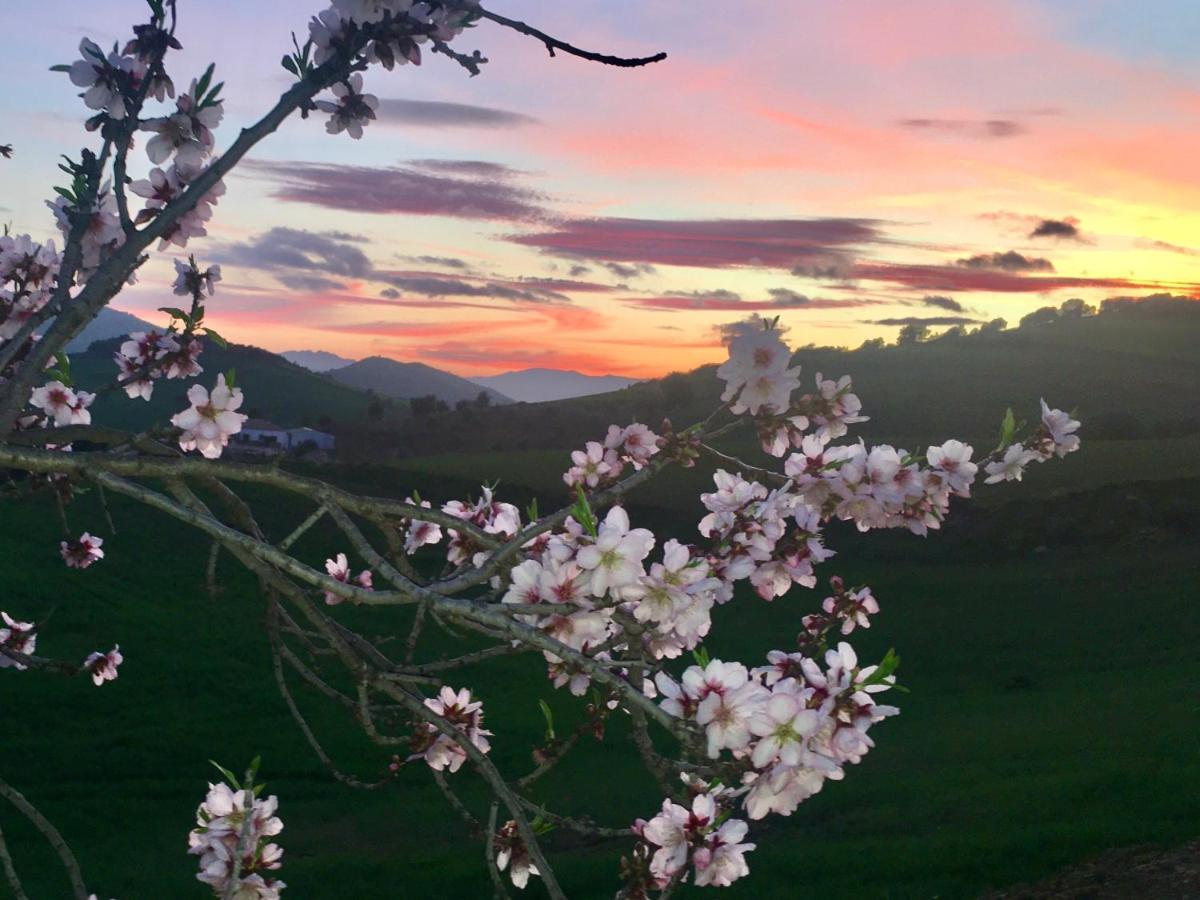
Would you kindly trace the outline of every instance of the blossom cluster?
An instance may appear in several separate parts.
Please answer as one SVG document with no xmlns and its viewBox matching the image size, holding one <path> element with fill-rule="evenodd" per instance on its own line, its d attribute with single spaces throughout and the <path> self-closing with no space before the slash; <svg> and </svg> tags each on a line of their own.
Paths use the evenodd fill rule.
<svg viewBox="0 0 1200 900">
<path fill-rule="evenodd" d="M 49 301 L 55 288 L 61 261 L 53 240 L 40 245 L 28 235 L 12 236 L 5 234 L 0 236 L 0 343 L 15 337 L 30 318 L 41 311 Z"/>
<path fill-rule="evenodd" d="M 629 464 L 636 470 L 641 470 L 660 450 L 662 439 L 642 423 L 634 423 L 625 427 L 611 426 L 603 442 L 591 441 L 587 443 L 584 450 L 573 451 L 571 455 L 573 465 L 563 476 L 564 482 L 570 487 L 581 487 L 592 489 L 618 481 Z"/>
<path fill-rule="evenodd" d="M 352 584 L 367 590 L 373 589 L 373 576 L 371 570 L 363 570 L 356 576 L 352 577 L 346 553 L 340 553 L 333 559 L 326 559 L 325 566 L 327 574 L 338 582 L 346 584 Z M 342 598 L 333 592 L 325 592 L 324 596 L 326 604 L 335 605 L 342 602 Z"/>
<path fill-rule="evenodd" d="M 460 733 L 463 739 L 483 754 L 490 751 L 488 738 L 493 733 L 483 728 L 482 701 L 473 700 L 469 689 L 454 690 L 444 685 L 436 697 L 425 699 L 424 705 L 438 716 L 449 727 Z M 433 723 L 424 722 L 419 726 L 413 738 L 413 752 L 409 759 L 423 759 L 435 771 L 457 772 L 467 758 L 467 752 L 456 739 L 440 731 Z"/>
<path fill-rule="evenodd" d="M 436 45 L 447 45 L 478 16 L 476 0 L 430 0 L 423 2 L 408 0 L 334 0 L 333 5 L 313 17 L 308 26 L 315 64 L 321 65 L 335 58 L 356 58 L 367 64 L 379 63 L 389 70 L 398 65 L 421 64 L 421 46 L 432 41 Z M 346 133 L 356 140 L 362 137 L 364 127 L 376 118 L 379 101 L 375 95 L 364 93 L 361 75 L 356 72 L 331 87 L 334 100 L 317 100 L 316 109 L 331 114 L 326 127 L 330 134 Z M 288 69 L 297 72 L 294 62 Z"/>
<path fill-rule="evenodd" d="M 34 407 L 43 411 L 46 422 L 51 422 L 57 427 L 64 427 L 72 425 L 86 425 L 91 423 L 91 415 L 89 408 L 95 399 L 95 394 L 80 390 L 76 391 L 59 380 L 54 380 L 32 391 L 29 402 Z"/>
<path fill-rule="evenodd" d="M 196 826 L 188 835 L 189 853 L 199 857 L 198 880 L 210 886 L 216 897 L 235 897 L 239 900 L 278 900 L 286 885 L 271 874 L 282 866 L 282 848 L 269 840 L 283 830 L 283 824 L 276 814 L 278 802 L 274 795 L 259 800 L 256 789 L 250 786 L 243 788 L 223 782 L 209 785 L 208 795 L 197 810 Z"/>
<path fill-rule="evenodd" d="M 521 526 L 519 510 L 511 504 L 495 500 L 492 488 L 484 487 L 480 498 L 476 501 L 450 501 L 442 506 L 442 512 L 471 523 L 489 534 L 507 539 L 516 535 Z M 480 560 L 487 555 L 472 542 L 469 535 L 454 529 L 448 529 L 449 540 L 447 559 L 452 566 Z M 436 543 L 440 538 L 440 534 L 435 538 L 431 530 L 425 530 L 424 543 Z"/>
<path fill-rule="evenodd" d="M 742 842 L 749 830 L 746 821 L 723 816 L 728 798 L 724 791 L 696 793 L 689 808 L 665 799 L 659 813 L 648 821 L 638 819 L 633 830 L 648 844 L 656 848 L 649 862 L 650 887 L 664 888 L 691 862 L 693 867 L 694 883 L 699 886 L 728 886 L 750 872 L 744 855 L 756 848 L 755 844 Z"/>
</svg>

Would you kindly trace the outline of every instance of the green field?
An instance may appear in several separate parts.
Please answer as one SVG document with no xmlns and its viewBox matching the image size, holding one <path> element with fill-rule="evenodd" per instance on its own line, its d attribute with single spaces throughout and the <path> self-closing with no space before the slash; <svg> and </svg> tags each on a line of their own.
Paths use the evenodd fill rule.
<svg viewBox="0 0 1200 900">
<path fill-rule="evenodd" d="M 1108 847 L 1147 842 L 1178 842 L 1200 833 L 1200 760 L 1197 756 L 1200 616 L 1193 537 L 1148 540 L 1131 533 L 1118 540 L 1036 553 L 993 550 L 965 556 L 931 537 L 916 561 L 847 553 L 825 569 L 874 586 L 884 611 L 855 644 L 868 657 L 895 645 L 902 655 L 903 715 L 878 726 L 876 751 L 784 822 L 760 833 L 749 880 L 721 896 L 766 898 L 961 897 L 1041 876 Z M 205 548 L 185 528 L 115 500 L 116 535 L 109 535 L 94 494 L 70 507 L 71 528 L 104 534 L 109 558 L 85 573 L 66 571 L 56 557 L 58 526 L 53 508 L 39 500 L 4 504 L 0 525 L 4 609 L 45 624 L 39 652 L 71 659 L 119 641 L 127 660 L 118 681 L 101 688 L 40 673 L 0 672 L 8 729 L 0 751 L 0 772 L 44 810 L 75 846 L 90 883 L 104 898 L 206 897 L 185 851 L 187 831 L 215 759 L 236 769 L 261 752 L 264 776 L 281 799 L 288 895 L 307 898 L 489 897 L 482 847 L 445 807 L 425 768 L 415 764 L 382 790 L 358 793 L 331 780 L 303 741 L 274 687 L 262 624 L 264 608 L 249 578 L 223 563 L 224 592 L 213 600 L 202 589 Z M 653 812 L 659 802 L 619 724 L 545 784 L 541 794 L 563 812 L 590 813 L 613 825 Z M 496 763 L 507 773 L 522 774 L 541 729 L 536 697 L 552 702 L 561 729 L 577 719 L 572 698 L 550 689 L 537 658 L 517 658 L 462 679 L 485 700 Z M 711 651 L 750 660 L 791 641 L 798 620 L 821 596 L 799 591 L 770 605 L 748 596 L 721 610 Z M 568 836 L 553 835 L 548 844 L 569 897 L 611 897 L 624 842 L 580 846 Z M 369 745 L 343 712 L 297 688 L 305 712 L 343 767 L 369 778 L 382 771 L 390 755 Z M 484 459 L 418 463 L 383 478 L 373 468 L 341 472 L 346 482 L 373 482 L 380 493 L 402 493 L 415 484 L 437 499 L 484 469 Z M 65 884 L 44 845 L 10 810 L 0 810 L 0 821 L 32 897 L 64 896 Z M 1076 453 L 1096 483 L 1146 457 L 1134 445 Z M 518 471 L 557 473 L 562 463 L 533 454 L 490 460 L 496 473 L 519 484 Z M 346 610 L 348 621 L 379 634 L 402 628 L 404 613 Z M 264 522 L 278 538 L 305 510 L 274 504 Z M 314 563 L 342 548 L 317 531 L 300 548 Z M 453 776 L 476 804 L 484 797 L 467 769 Z M 1074 497 L 1037 501 L 1068 508 Z"/>
</svg>

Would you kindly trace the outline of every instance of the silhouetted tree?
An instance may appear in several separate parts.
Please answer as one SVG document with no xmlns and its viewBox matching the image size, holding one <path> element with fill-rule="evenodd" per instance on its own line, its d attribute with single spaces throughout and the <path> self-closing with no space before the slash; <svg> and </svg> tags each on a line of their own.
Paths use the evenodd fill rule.
<svg viewBox="0 0 1200 900">
<path fill-rule="evenodd" d="M 1022 328 L 1031 327 L 1036 327 L 1054 323 L 1058 321 L 1059 317 L 1059 312 L 1057 308 L 1048 306 L 1038 309 L 1028 314 L 1021 319 L 1018 327 Z"/>
<path fill-rule="evenodd" d="M 1070 298 L 1062 303 L 1059 309 L 1059 318 L 1078 318 L 1095 315 L 1096 313 L 1096 307 L 1088 303 L 1081 298 Z"/>
<path fill-rule="evenodd" d="M 928 340 L 931 335 L 929 327 L 921 323 L 914 322 L 902 326 L 897 336 L 897 346 L 915 344 Z"/>
</svg>

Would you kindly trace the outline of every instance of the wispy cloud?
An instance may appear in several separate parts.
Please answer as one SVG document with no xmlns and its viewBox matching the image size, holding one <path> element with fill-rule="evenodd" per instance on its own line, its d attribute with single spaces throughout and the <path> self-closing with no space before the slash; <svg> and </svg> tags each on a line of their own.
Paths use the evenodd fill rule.
<svg viewBox="0 0 1200 900">
<path fill-rule="evenodd" d="M 898 125 L 909 130 L 924 131 L 938 134 L 979 138 L 1008 138 L 1025 133 L 1027 129 L 1022 123 L 1010 118 L 998 118 L 977 120 L 967 119 L 933 118 L 907 118 L 899 120 Z"/>
<path fill-rule="evenodd" d="M 1015 251 L 1007 251 L 975 255 L 970 257 L 958 259 L 955 264 L 964 268 L 980 270 L 993 270 L 1015 272 L 1052 272 L 1056 269 L 1049 259 L 1038 257 L 1029 257 Z"/>
<path fill-rule="evenodd" d="M 911 316 L 903 317 L 888 318 L 873 320 L 861 320 L 866 324 L 886 326 L 906 326 L 910 325 L 947 326 L 973 324 L 982 320 L 976 318 L 963 316 L 933 316 L 927 317 Z"/>
<path fill-rule="evenodd" d="M 855 279 L 891 283 L 928 291 L 1015 293 L 1037 293 L 1066 289 L 1098 288 L 1113 289 L 1178 289 L 1188 291 L 1195 289 L 1196 285 L 1118 278 L 1054 276 L 1030 276 L 1014 272 L 969 268 L 953 265 L 931 265 L 872 263 L 855 265 L 852 275 Z"/>
<path fill-rule="evenodd" d="M 497 108 L 460 103 L 392 98 L 380 98 L 378 113 L 380 122 L 440 128 L 514 128 L 540 124 L 536 118 L 523 114 Z"/>
<path fill-rule="evenodd" d="M 1029 233 L 1029 238 L 1053 238 L 1060 239 L 1081 240 L 1082 236 L 1078 226 L 1078 220 L 1071 218 L 1063 219 L 1042 219 Z"/>
<path fill-rule="evenodd" d="M 797 309 L 843 309 L 875 305 L 884 301 L 863 298 L 841 299 L 812 298 L 787 288 L 775 288 L 768 291 L 771 299 L 761 300 L 744 300 L 736 293 L 721 290 L 708 293 L 668 294 L 659 296 L 622 298 L 623 303 L 641 308 L 668 311 L 701 311 L 758 312 Z"/>
<path fill-rule="evenodd" d="M 878 221 L 858 218 L 658 220 L 629 218 L 596 218 L 569 221 L 556 230 L 509 236 L 510 241 L 554 255 L 600 261 L 714 268 L 753 267 L 790 269 L 799 265 L 828 264 L 831 258 L 841 258 L 849 248 L 884 241 Z"/>
<path fill-rule="evenodd" d="M 528 221 L 545 219 L 545 196 L 540 192 L 512 183 L 515 171 L 497 164 L 474 161 L 420 161 L 416 164 L 386 167 L 334 165 L 311 162 L 280 162 L 252 160 L 244 164 L 248 170 L 276 185 L 271 195 L 276 199 L 359 213 L 429 215 L 481 220 Z"/>
<path fill-rule="evenodd" d="M 921 305 L 929 307 L 938 308 L 955 312 L 966 312 L 965 307 L 958 301 L 950 297 L 942 295 L 926 295 L 918 301 Z"/>
</svg>

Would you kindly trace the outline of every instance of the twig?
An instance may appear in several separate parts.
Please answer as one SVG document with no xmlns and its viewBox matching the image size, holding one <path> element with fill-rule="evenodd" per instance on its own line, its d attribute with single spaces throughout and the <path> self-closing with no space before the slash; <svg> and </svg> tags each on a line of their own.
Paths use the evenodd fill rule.
<svg viewBox="0 0 1200 900">
<path fill-rule="evenodd" d="M 11 802 L 38 830 L 46 839 L 58 856 L 67 872 L 71 885 L 75 900 L 88 900 L 88 893 L 76 858 L 59 831 L 18 791 L 0 778 L 0 795 Z"/>
<path fill-rule="evenodd" d="M 15 896 L 15 900 L 28 900 L 8 849 L 2 830 L 0 830 L 0 857 L 8 883 Z"/>
<path fill-rule="evenodd" d="M 544 44 L 550 56 L 554 56 L 556 50 L 590 61 L 617 67 L 630 68 L 640 67 L 659 62 L 667 58 L 666 52 L 660 52 L 649 57 L 628 58 L 599 53 L 582 49 L 553 37 L 523 22 L 511 19 L 484 9 L 480 9 L 482 17 L 525 35 L 535 38 Z"/>
<path fill-rule="evenodd" d="M 484 842 L 487 866 L 494 886 L 496 900 L 509 900 L 509 895 L 503 883 L 502 876 L 496 859 L 495 842 L 495 836 L 497 832 L 497 825 L 498 803 L 494 801 L 490 804 L 488 827 Z"/>
</svg>

